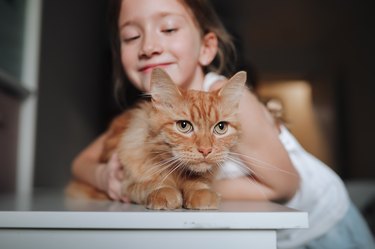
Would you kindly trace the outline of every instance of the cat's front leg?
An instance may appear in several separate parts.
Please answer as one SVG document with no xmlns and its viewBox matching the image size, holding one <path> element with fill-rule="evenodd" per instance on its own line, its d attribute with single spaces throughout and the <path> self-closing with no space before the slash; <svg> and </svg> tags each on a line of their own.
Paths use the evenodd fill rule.
<svg viewBox="0 0 375 249">
<path fill-rule="evenodd" d="M 205 210 L 214 209 L 218 209 L 220 201 L 220 196 L 214 191 L 210 189 L 197 189 L 193 190 L 190 190 L 184 191 L 184 208 L 190 209 Z"/>
<path fill-rule="evenodd" d="M 124 184 L 123 194 L 127 196 L 132 202 L 145 205 L 147 209 L 164 210 L 170 210 L 180 208 L 182 207 L 182 195 L 180 191 L 176 188 L 172 186 L 166 185 L 162 186 L 152 181 L 147 182 L 141 182 L 128 184 Z"/>
<path fill-rule="evenodd" d="M 180 208 L 182 207 L 182 196 L 181 192 L 177 189 L 173 187 L 165 186 L 152 191 L 147 197 L 146 206 L 148 209 L 163 210 L 170 210 Z"/>
</svg>

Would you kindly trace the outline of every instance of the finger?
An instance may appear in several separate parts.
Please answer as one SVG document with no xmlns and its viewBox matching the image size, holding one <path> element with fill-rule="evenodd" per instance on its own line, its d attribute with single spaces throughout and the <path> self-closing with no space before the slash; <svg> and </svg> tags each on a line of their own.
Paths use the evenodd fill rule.
<svg viewBox="0 0 375 249">
<path fill-rule="evenodd" d="M 117 154 L 113 154 L 108 162 L 109 167 L 111 168 L 115 168 L 120 167 L 117 165 L 119 165 L 117 156 L 115 155 Z"/>
<path fill-rule="evenodd" d="M 111 162 L 108 166 L 108 173 L 110 178 L 118 180 L 122 180 L 123 171 L 121 165 L 115 162 Z"/>
<path fill-rule="evenodd" d="M 125 203 L 130 203 L 130 199 L 126 196 L 122 196 L 121 198 L 120 196 L 120 200 Z"/>
<path fill-rule="evenodd" d="M 114 201 L 120 200 L 120 196 L 115 193 L 111 191 L 109 191 L 108 194 L 111 200 L 116 200 Z"/>
<path fill-rule="evenodd" d="M 116 200 L 120 200 L 121 196 L 121 190 L 122 186 L 121 182 L 114 179 L 112 180 L 110 180 L 109 185 L 108 192 L 110 196 L 111 197 Z"/>
<path fill-rule="evenodd" d="M 115 161 L 119 159 L 118 158 L 117 153 L 113 153 L 111 157 L 111 161 Z"/>
<path fill-rule="evenodd" d="M 115 176 L 119 181 L 120 179 L 120 181 L 124 179 L 123 171 L 124 170 L 120 169 L 116 171 Z"/>
</svg>

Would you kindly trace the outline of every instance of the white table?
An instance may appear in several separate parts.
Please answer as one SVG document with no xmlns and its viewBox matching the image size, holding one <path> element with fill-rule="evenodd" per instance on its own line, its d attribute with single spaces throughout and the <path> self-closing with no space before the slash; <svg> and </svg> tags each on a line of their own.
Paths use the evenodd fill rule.
<svg viewBox="0 0 375 249">
<path fill-rule="evenodd" d="M 10 249 L 15 248 L 51 248 L 55 249 L 64 248 L 87 248 L 91 249 L 102 248 L 143 248 L 182 249 L 193 248 L 216 249 L 227 248 L 276 249 L 276 229 L 302 229 L 308 227 L 308 213 L 294 210 L 271 202 L 229 201 L 222 202 L 219 210 L 207 211 L 178 210 L 172 211 L 150 211 L 139 205 L 105 201 L 89 201 L 65 199 L 60 191 L 38 192 L 31 198 L 15 198 L 11 196 L 0 197 L 0 248 Z"/>
</svg>

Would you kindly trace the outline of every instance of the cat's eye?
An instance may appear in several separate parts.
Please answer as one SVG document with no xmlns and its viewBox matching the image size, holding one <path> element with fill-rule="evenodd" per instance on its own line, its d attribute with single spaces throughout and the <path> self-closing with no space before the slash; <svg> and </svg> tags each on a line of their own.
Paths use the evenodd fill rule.
<svg viewBox="0 0 375 249">
<path fill-rule="evenodd" d="M 178 130 L 183 133 L 191 133 L 189 132 L 193 131 L 193 127 L 191 123 L 189 121 L 183 120 L 179 120 L 181 121 L 177 121 L 176 124 Z"/>
<path fill-rule="evenodd" d="M 215 133 L 219 135 L 222 135 L 226 133 L 228 129 L 228 123 L 226 122 L 219 122 L 219 123 L 215 125 L 214 130 Z"/>
</svg>

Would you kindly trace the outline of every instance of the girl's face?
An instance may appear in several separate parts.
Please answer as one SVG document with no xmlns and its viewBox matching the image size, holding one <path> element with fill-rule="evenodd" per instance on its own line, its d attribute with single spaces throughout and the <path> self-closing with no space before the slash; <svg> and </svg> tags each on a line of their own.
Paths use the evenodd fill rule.
<svg viewBox="0 0 375 249">
<path fill-rule="evenodd" d="M 119 21 L 119 30 L 121 42 L 121 59 L 124 71 L 132 83 L 139 89 L 147 92 L 150 88 L 150 75 L 153 68 L 159 67 L 167 71 L 175 83 L 183 87 L 200 90 L 204 78 L 202 66 L 210 63 L 213 58 L 207 58 L 205 43 L 195 22 L 188 8 L 182 4 L 180 0 L 123 0 L 121 6 Z"/>
</svg>

